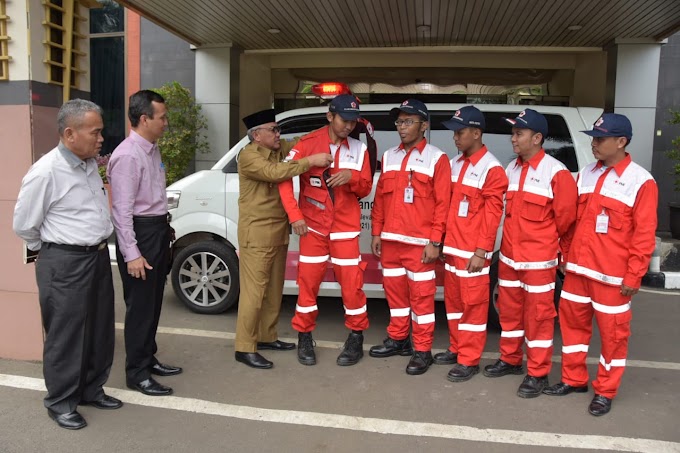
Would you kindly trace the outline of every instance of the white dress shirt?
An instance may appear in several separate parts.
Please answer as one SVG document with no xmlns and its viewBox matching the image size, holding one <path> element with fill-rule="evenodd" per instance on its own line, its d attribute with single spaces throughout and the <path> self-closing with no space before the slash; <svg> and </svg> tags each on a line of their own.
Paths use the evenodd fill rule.
<svg viewBox="0 0 680 453">
<path fill-rule="evenodd" d="M 30 250 L 39 250 L 43 242 L 68 245 L 90 246 L 98 244 L 107 239 L 113 232 L 108 203 L 108 199 L 94 157 L 83 161 L 60 142 L 58 146 L 45 155 L 32 165 L 23 180 L 14 213 L 13 226 L 15 233 L 25 241 Z"/>
</svg>

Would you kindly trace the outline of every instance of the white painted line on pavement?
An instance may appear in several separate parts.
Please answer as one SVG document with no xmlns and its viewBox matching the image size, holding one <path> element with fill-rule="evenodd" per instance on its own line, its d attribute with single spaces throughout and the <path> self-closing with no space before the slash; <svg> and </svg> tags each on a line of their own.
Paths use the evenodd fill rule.
<svg viewBox="0 0 680 453">
<path fill-rule="evenodd" d="M 676 296 L 680 296 L 680 292 L 653 290 L 644 288 L 640 288 L 639 291 L 640 292 L 656 294 L 663 295 Z"/>
<path fill-rule="evenodd" d="M 278 423 L 307 427 L 311 426 L 383 434 L 392 434 L 419 437 L 428 437 L 480 442 L 544 447 L 633 452 L 651 452 L 660 453 L 680 451 L 680 443 L 650 439 L 608 436 L 536 432 L 498 429 L 485 429 L 466 426 L 363 417 L 325 413 L 261 408 L 220 403 L 197 399 L 172 396 L 164 397 L 151 397 L 132 391 L 106 387 L 107 393 L 122 400 L 127 404 L 137 405 L 263 422 Z M 0 374 L 0 386 L 32 390 L 45 390 L 44 380 L 35 378 Z"/>
<path fill-rule="evenodd" d="M 157 332 L 164 334 L 179 335 L 232 340 L 235 338 L 235 334 L 230 332 L 224 332 L 194 329 L 177 328 L 165 327 L 159 326 Z M 659 369 L 665 370 L 680 371 L 680 363 L 651 361 L 633 360 L 626 360 L 626 366 L 629 367 Z M 340 349 L 345 344 L 342 342 L 315 340 L 318 347 Z M 494 360 L 499 358 L 499 353 L 494 353 L 486 352 L 482 354 L 482 358 L 487 359 Z M 599 358 L 591 357 L 587 359 L 587 364 L 599 364 Z M 297 339 L 281 337 L 282 341 L 297 343 Z M 552 361 L 556 363 L 561 363 L 561 356 L 553 356 Z M 116 329 L 123 330 L 125 324 L 121 323 L 115 323 Z"/>
</svg>

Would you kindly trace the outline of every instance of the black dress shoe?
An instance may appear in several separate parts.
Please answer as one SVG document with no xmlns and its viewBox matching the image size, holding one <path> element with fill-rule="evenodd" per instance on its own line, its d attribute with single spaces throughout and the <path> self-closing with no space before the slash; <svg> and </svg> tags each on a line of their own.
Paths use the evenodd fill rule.
<svg viewBox="0 0 680 453">
<path fill-rule="evenodd" d="M 499 359 L 495 363 L 491 365 L 487 365 L 484 369 L 483 374 L 487 377 L 500 377 L 509 374 L 519 375 L 523 374 L 523 370 L 522 365 L 512 365 Z"/>
<path fill-rule="evenodd" d="M 253 368 L 260 369 L 269 369 L 273 367 L 273 363 L 262 356 L 257 352 L 251 353 L 243 352 L 235 351 L 235 357 L 236 361 L 243 363 Z"/>
<path fill-rule="evenodd" d="M 64 414 L 60 414 L 50 409 L 47 409 L 49 417 L 57 423 L 61 427 L 67 429 L 73 430 L 77 430 L 86 427 L 87 423 L 83 417 L 76 411 Z"/>
<path fill-rule="evenodd" d="M 342 366 L 347 366 L 356 365 L 363 356 L 363 340 L 364 338 L 362 333 L 358 333 L 350 332 L 348 338 L 343 346 L 343 349 L 336 361 L 337 365 Z"/>
<path fill-rule="evenodd" d="M 447 350 L 446 351 L 435 354 L 433 358 L 433 363 L 440 365 L 452 365 L 457 363 L 457 354 Z"/>
<path fill-rule="evenodd" d="M 408 356 L 413 354 L 410 338 L 408 337 L 402 340 L 395 340 L 389 337 L 384 340 L 382 345 L 376 345 L 371 347 L 368 354 L 372 357 L 381 358 L 397 355 L 404 356 Z"/>
<path fill-rule="evenodd" d="M 611 409 L 612 399 L 596 394 L 590 404 L 588 409 L 589 413 L 595 416 L 601 416 L 607 414 Z"/>
<path fill-rule="evenodd" d="M 479 373 L 479 366 L 468 366 L 457 363 L 453 367 L 449 372 L 447 376 L 447 379 L 452 382 L 463 382 L 471 379 L 474 375 Z"/>
<path fill-rule="evenodd" d="M 571 393 L 584 393 L 588 391 L 588 386 L 572 386 L 562 382 L 560 382 L 549 387 L 546 387 L 543 391 L 544 394 L 554 396 L 563 396 L 567 395 Z"/>
<path fill-rule="evenodd" d="M 539 396 L 542 392 L 549 384 L 547 376 L 537 377 L 526 375 L 522 383 L 519 387 L 517 393 L 518 396 L 524 398 L 534 398 Z"/>
<path fill-rule="evenodd" d="M 257 342 L 257 350 L 292 350 L 296 347 L 294 343 L 285 342 L 278 340 L 272 342 Z"/>
<path fill-rule="evenodd" d="M 171 395 L 173 392 L 172 388 L 163 385 L 154 380 L 152 377 L 147 379 L 140 382 L 136 383 L 127 382 L 127 387 L 131 389 L 136 390 L 144 394 L 151 396 L 164 396 Z"/>
<path fill-rule="evenodd" d="M 171 376 L 183 373 L 182 372 L 182 368 L 160 363 L 155 363 L 151 368 L 150 372 L 155 375 L 162 376 Z"/>
<path fill-rule="evenodd" d="M 108 410 L 112 410 L 117 409 L 123 406 L 123 402 L 118 399 L 108 395 L 103 395 L 100 399 L 91 401 L 81 401 L 80 405 L 85 405 L 94 407 L 98 409 Z"/>
<path fill-rule="evenodd" d="M 316 358 L 314 349 L 315 343 L 312 337 L 312 332 L 298 332 L 298 361 L 304 365 L 311 366 L 316 364 Z"/>
<path fill-rule="evenodd" d="M 417 375 L 424 374 L 428 369 L 433 362 L 433 358 L 430 351 L 414 351 L 413 355 L 406 368 L 406 373 L 410 375 Z"/>
</svg>

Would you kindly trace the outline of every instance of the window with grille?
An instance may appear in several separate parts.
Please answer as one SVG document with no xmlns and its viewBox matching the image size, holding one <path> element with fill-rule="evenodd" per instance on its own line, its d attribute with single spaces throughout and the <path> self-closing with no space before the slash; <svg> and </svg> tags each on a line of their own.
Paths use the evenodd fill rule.
<svg viewBox="0 0 680 453">
<path fill-rule="evenodd" d="M 6 0 L 0 0 L 0 80 L 9 80 L 9 62 L 10 58 L 8 50 L 8 44 L 9 38 L 7 30 L 7 23 L 9 18 L 6 14 Z"/>
<path fill-rule="evenodd" d="M 82 67 L 84 58 L 87 54 L 83 50 L 87 36 L 79 32 L 81 23 L 87 21 L 87 17 L 79 14 L 80 4 L 78 0 L 43 0 L 45 18 L 43 24 L 45 31 L 45 38 L 44 42 L 46 49 L 45 62 L 48 68 L 48 82 L 63 86 L 68 77 L 70 81 L 70 87 L 78 89 L 79 75 L 87 72 Z"/>
</svg>

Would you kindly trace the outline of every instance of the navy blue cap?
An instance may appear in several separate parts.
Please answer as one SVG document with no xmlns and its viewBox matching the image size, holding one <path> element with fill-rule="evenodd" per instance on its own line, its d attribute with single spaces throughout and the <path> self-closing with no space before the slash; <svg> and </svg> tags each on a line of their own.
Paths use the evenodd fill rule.
<svg viewBox="0 0 680 453">
<path fill-rule="evenodd" d="M 503 118 L 506 122 L 516 128 L 522 128 L 529 129 L 542 134 L 545 139 L 548 133 L 548 126 L 546 118 L 543 115 L 532 109 L 527 109 L 521 111 L 517 117 L 513 119 L 509 118 Z"/>
<path fill-rule="evenodd" d="M 455 112 L 451 119 L 442 122 L 442 125 L 451 130 L 456 131 L 464 128 L 471 127 L 478 128 L 484 131 L 485 127 L 485 118 L 482 112 L 474 106 L 465 106 Z"/>
<path fill-rule="evenodd" d="M 248 130 L 261 125 L 269 123 L 276 122 L 274 109 L 268 109 L 259 111 L 252 114 L 243 118 L 242 120 Z"/>
<path fill-rule="evenodd" d="M 423 102 L 416 99 L 407 99 L 398 107 L 391 109 L 390 114 L 394 118 L 398 117 L 399 113 L 404 112 L 409 114 L 413 114 L 421 116 L 425 121 L 429 120 L 429 114 L 428 110 L 426 106 Z"/>
<path fill-rule="evenodd" d="M 592 130 L 580 131 L 592 137 L 625 137 L 630 141 L 633 135 L 631 121 L 624 115 L 613 113 L 604 113 L 593 125 Z"/>
<path fill-rule="evenodd" d="M 344 120 L 351 121 L 357 120 L 360 116 L 359 103 L 354 95 L 345 94 L 336 96 L 330 103 L 329 108 L 330 112 L 339 114 Z"/>
</svg>

